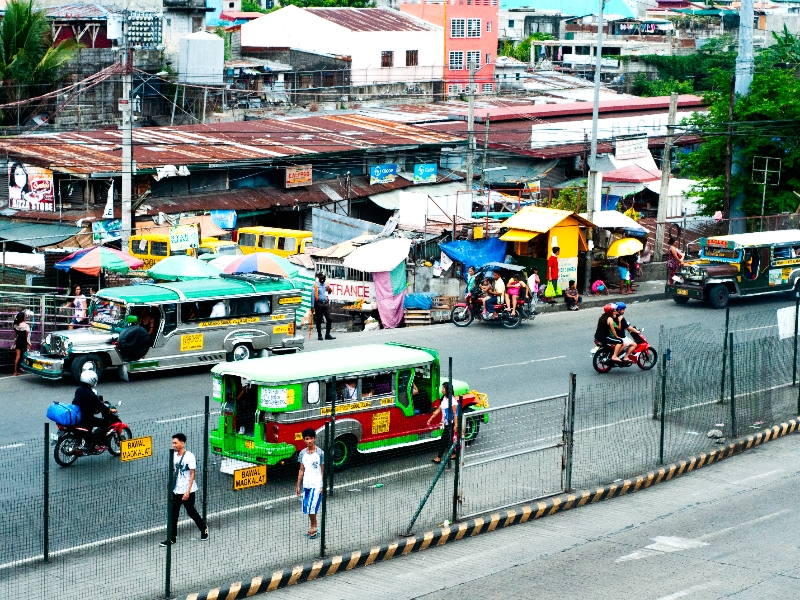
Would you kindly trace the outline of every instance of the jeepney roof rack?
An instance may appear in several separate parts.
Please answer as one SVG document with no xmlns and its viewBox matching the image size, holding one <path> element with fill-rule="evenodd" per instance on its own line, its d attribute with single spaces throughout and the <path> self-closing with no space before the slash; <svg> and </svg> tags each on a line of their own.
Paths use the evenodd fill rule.
<svg viewBox="0 0 800 600">
<path fill-rule="evenodd" d="M 253 273 L 234 274 L 222 273 L 219 277 L 226 279 L 230 279 L 255 283 L 260 283 L 277 282 L 283 280 L 284 276 L 275 275 L 271 274 Z"/>
</svg>

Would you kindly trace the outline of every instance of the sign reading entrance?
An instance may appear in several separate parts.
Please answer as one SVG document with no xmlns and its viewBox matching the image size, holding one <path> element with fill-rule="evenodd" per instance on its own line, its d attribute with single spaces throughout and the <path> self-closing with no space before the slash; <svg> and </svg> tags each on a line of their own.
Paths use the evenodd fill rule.
<svg viewBox="0 0 800 600">
<path fill-rule="evenodd" d="M 120 457 L 121 462 L 124 462 L 147 458 L 152 456 L 152 437 L 149 436 L 120 441 L 121 452 Z"/>
<path fill-rule="evenodd" d="M 257 465 L 255 466 L 239 469 L 234 471 L 233 486 L 233 491 L 238 491 L 254 487 L 266 485 L 267 481 L 267 465 Z"/>
</svg>

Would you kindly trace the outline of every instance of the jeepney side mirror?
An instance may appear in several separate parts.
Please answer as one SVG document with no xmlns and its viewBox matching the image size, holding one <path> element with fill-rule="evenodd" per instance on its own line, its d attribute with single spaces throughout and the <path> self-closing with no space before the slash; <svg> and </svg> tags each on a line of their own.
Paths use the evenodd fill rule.
<svg viewBox="0 0 800 600">
<path fill-rule="evenodd" d="M 126 325 L 131 326 L 138 324 L 138 317 L 135 315 L 127 315 L 125 321 Z"/>
</svg>

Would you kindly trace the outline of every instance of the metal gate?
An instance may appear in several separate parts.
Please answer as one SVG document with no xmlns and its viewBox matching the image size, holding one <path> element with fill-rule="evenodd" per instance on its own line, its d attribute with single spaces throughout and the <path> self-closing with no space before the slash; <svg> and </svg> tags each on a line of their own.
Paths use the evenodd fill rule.
<svg viewBox="0 0 800 600">
<path fill-rule="evenodd" d="M 574 404 L 569 393 L 555 396 L 525 401 L 466 413 L 463 417 L 468 421 L 464 433 L 468 438 L 472 432 L 471 427 L 478 426 L 477 436 L 463 445 L 458 518 L 463 519 L 557 494 L 569 489 L 570 483 L 572 431 Z"/>
</svg>

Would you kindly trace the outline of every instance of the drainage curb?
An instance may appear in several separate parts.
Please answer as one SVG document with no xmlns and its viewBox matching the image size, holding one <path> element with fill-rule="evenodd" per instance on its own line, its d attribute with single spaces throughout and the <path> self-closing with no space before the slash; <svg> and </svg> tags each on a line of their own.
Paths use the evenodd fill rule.
<svg viewBox="0 0 800 600">
<path fill-rule="evenodd" d="M 662 483 L 794 432 L 800 427 L 800 416 L 742 439 L 727 446 L 680 461 L 636 477 L 589 490 L 563 494 L 531 504 L 444 527 L 415 536 L 400 539 L 390 544 L 341 555 L 275 572 L 265 577 L 259 576 L 246 583 L 236 582 L 225 588 L 215 588 L 205 592 L 189 594 L 185 600 L 233 600 L 249 597 L 345 571 L 437 546 L 554 514 L 592 503 L 640 491 L 657 484 Z"/>
</svg>

